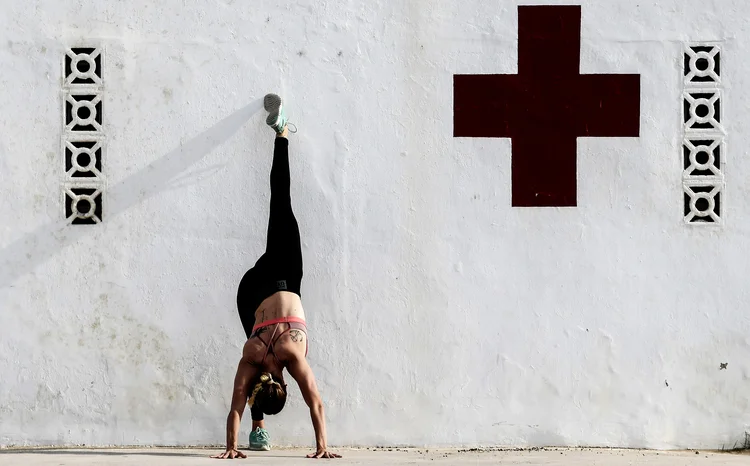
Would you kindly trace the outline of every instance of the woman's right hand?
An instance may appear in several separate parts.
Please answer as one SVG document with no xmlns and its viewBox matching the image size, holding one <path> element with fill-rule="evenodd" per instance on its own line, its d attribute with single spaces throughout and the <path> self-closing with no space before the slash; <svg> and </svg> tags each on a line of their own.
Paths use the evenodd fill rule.
<svg viewBox="0 0 750 466">
<path fill-rule="evenodd" d="M 217 455 L 211 456 L 211 458 L 222 459 L 233 459 L 246 458 L 246 455 L 240 451 L 236 449 L 227 449 L 224 453 Z"/>
<path fill-rule="evenodd" d="M 317 448 L 316 453 L 310 454 L 305 457 L 308 458 L 341 458 L 341 455 L 336 454 L 334 453 L 328 452 L 326 448 Z"/>
</svg>

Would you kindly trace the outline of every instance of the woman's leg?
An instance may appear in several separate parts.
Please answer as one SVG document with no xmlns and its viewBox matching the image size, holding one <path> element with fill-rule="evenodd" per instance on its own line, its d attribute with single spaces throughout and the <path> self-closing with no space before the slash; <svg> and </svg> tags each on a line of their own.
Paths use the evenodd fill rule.
<svg viewBox="0 0 750 466">
<path fill-rule="evenodd" d="M 237 295 L 237 305 L 241 321 L 247 337 L 250 338 L 255 321 L 255 312 L 263 300 L 277 291 L 289 291 L 300 295 L 301 280 L 303 275 L 299 228 L 291 206 L 289 161 L 287 133 L 285 129 L 275 140 L 272 166 L 270 178 L 271 196 L 266 251 L 242 278 Z"/>
<path fill-rule="evenodd" d="M 290 176 L 288 147 L 289 143 L 285 130 L 276 137 L 270 178 L 271 194 L 269 222 L 267 236 L 267 245 L 266 252 L 268 264 L 275 291 L 286 290 L 300 295 L 300 289 L 303 270 L 299 228 L 292 209 L 290 191 Z"/>
<path fill-rule="evenodd" d="M 262 257 L 254 267 L 247 271 L 243 277 L 239 285 L 237 295 L 237 307 L 240 319 L 247 338 L 252 334 L 252 330 L 255 323 L 255 312 L 264 298 L 260 298 L 262 287 L 263 270 L 262 265 L 264 261 Z"/>
</svg>

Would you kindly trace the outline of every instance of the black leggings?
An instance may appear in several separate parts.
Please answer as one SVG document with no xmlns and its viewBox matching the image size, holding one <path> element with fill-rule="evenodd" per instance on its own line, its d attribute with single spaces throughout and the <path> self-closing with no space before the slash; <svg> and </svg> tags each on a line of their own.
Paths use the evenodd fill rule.
<svg viewBox="0 0 750 466">
<path fill-rule="evenodd" d="M 255 320 L 255 312 L 263 300 L 279 291 L 289 291 L 301 296 L 300 291 L 303 269 L 299 229 L 291 207 L 288 144 L 287 138 L 276 138 L 270 179 L 271 193 L 269 221 L 268 225 L 266 250 L 253 267 L 244 274 L 239 286 L 237 296 L 237 305 L 240 319 L 247 337 L 251 336 Z M 253 405 L 251 410 L 252 420 L 259 421 L 264 419 L 262 411 Z"/>
<path fill-rule="evenodd" d="M 263 300 L 279 291 L 289 291 L 301 296 L 300 290 L 303 270 L 299 228 L 291 206 L 288 143 L 287 138 L 276 138 L 270 179 L 271 193 L 269 221 L 268 225 L 266 250 L 253 267 L 245 273 L 240 283 L 237 296 L 237 305 L 241 321 L 247 337 L 251 336 L 255 320 L 255 312 Z"/>
</svg>

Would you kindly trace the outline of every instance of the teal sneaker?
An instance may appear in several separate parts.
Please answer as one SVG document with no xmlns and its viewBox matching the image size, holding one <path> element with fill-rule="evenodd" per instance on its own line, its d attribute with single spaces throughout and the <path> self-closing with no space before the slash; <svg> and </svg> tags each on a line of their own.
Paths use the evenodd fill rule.
<svg viewBox="0 0 750 466">
<path fill-rule="evenodd" d="M 269 114 L 265 122 L 278 134 L 282 133 L 287 123 L 287 119 L 281 98 L 275 94 L 267 94 L 264 98 L 264 108 Z"/>
<path fill-rule="evenodd" d="M 268 432 L 264 429 L 258 427 L 255 431 L 251 432 L 249 438 L 249 447 L 251 450 L 262 451 L 269 451 L 271 448 L 270 442 L 270 438 Z"/>
</svg>

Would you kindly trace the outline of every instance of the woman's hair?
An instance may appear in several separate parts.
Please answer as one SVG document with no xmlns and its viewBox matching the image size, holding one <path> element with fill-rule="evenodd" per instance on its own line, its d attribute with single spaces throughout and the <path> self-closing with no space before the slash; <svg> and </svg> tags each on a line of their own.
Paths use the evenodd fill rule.
<svg viewBox="0 0 750 466">
<path fill-rule="evenodd" d="M 264 414 L 271 415 L 277 414 L 282 410 L 285 405 L 287 395 L 286 390 L 286 385 L 274 380 L 270 373 L 262 373 L 258 382 L 254 387 L 248 400 L 248 404 L 251 408 L 254 405 L 261 410 Z"/>
</svg>

